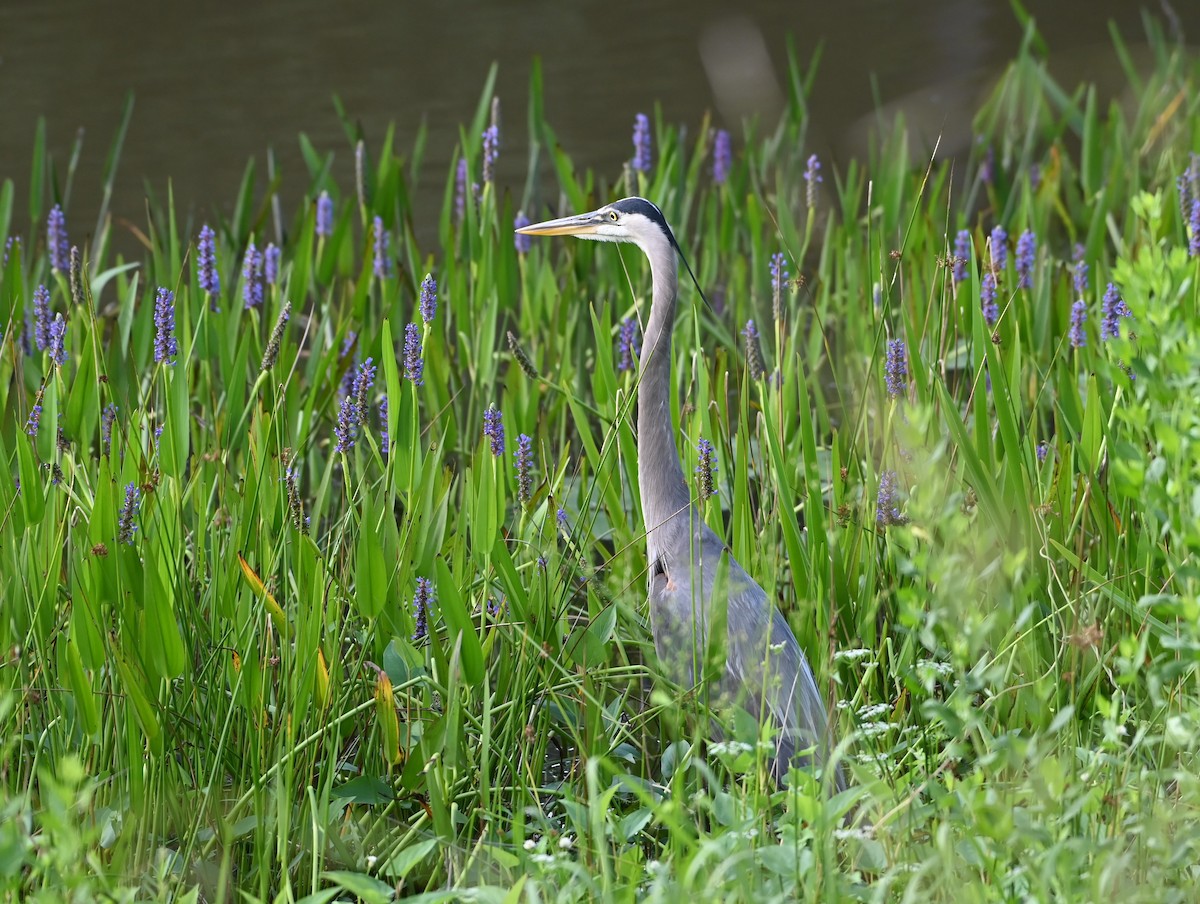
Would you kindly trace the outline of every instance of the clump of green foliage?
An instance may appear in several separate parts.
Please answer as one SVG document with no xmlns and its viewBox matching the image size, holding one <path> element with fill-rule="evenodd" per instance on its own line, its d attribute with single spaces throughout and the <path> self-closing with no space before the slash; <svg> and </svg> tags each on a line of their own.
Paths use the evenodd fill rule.
<svg viewBox="0 0 1200 904">
<path fill-rule="evenodd" d="M 408 158 L 345 125 L 361 178 L 350 189 L 331 181 L 331 156 L 302 137 L 308 202 L 281 223 L 252 164 L 227 219 L 212 222 L 217 293 L 197 248 L 201 226 L 152 198 L 137 261 L 116 253 L 107 205 L 73 265 L 45 232 L 51 203 L 65 209 L 69 244 L 74 169 L 59 173 L 36 138 L 27 222 L 19 228 L 11 180 L 0 189 L 0 242 L 12 238 L 0 276 L 0 651 L 0 889 L 20 900 L 380 901 L 423 892 L 426 900 L 1189 900 L 1197 878 L 1200 604 L 1200 311 L 1193 202 L 1200 204 L 1198 63 L 1148 24 L 1153 68 L 1139 71 L 1114 34 L 1129 96 L 1106 107 L 1092 86 L 1064 87 L 1047 75 L 1035 31 L 978 114 L 971 157 L 919 156 L 902 122 L 881 138 L 870 162 L 823 167 L 824 182 L 806 181 L 805 104 L 814 76 L 791 59 L 789 108 L 774 132 L 744 131 L 718 183 L 707 122 L 687 134 L 655 116 L 653 164 L 610 185 L 575 168 L 543 117 L 537 67 L 528 96 L 534 161 L 522 196 L 484 177 L 494 72 L 466 129 L 435 230 L 409 200 L 428 172 L 419 135 Z M 781 607 L 835 699 L 850 790 L 830 798 L 803 772 L 785 792 L 770 785 L 752 726 L 713 746 L 700 695 L 657 678 L 644 607 L 645 567 L 631 404 L 638 380 L 628 350 L 650 286 L 640 253 L 571 242 L 513 243 L 516 216 L 559 213 L 538 200 L 551 177 L 567 212 L 635 192 L 661 205 L 689 256 L 708 303 L 684 283 L 674 366 L 685 473 L 706 439 L 705 517 Z M 128 112 L 101 187 L 109 198 Z M 425 275 L 436 281 L 436 311 L 422 316 Z M 257 271 L 249 245 L 280 256 Z M 751 319 L 759 336 L 751 359 L 742 334 Z"/>
</svg>

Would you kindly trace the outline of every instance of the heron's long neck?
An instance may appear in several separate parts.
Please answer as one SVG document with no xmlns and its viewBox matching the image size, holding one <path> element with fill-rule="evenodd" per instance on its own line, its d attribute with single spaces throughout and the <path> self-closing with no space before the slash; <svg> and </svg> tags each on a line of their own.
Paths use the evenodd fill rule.
<svg viewBox="0 0 1200 904">
<path fill-rule="evenodd" d="M 647 253 L 650 262 L 653 282 L 653 298 L 643 346 L 638 396 L 638 434 L 639 482 L 650 555 L 653 560 L 679 536 L 686 538 L 686 517 L 681 521 L 672 521 L 674 516 L 689 509 L 690 497 L 675 441 L 675 431 L 671 419 L 671 346 L 676 307 L 677 279 L 677 261 L 672 249 L 666 248 Z M 672 528 L 678 524 L 684 525 L 683 532 Z"/>
</svg>

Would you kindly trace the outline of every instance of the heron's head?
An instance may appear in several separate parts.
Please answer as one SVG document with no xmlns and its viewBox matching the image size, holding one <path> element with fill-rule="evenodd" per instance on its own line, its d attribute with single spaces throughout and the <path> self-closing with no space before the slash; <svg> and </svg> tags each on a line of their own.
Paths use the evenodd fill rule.
<svg viewBox="0 0 1200 904">
<path fill-rule="evenodd" d="M 518 233 L 529 235 L 571 235 L 590 240 L 635 243 L 647 253 L 667 247 L 677 249 L 678 245 L 662 213 L 657 206 L 640 197 L 630 197 L 608 204 L 590 212 L 533 224 L 517 229 Z"/>
</svg>

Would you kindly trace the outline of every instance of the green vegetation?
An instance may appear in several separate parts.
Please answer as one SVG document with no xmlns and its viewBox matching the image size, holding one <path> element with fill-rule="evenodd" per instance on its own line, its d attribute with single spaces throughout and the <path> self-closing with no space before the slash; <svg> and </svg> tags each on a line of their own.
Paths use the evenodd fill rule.
<svg viewBox="0 0 1200 904">
<path fill-rule="evenodd" d="M 537 68 L 530 89 L 531 178 L 523 196 L 483 179 L 482 138 L 491 107 L 491 81 L 462 140 L 471 175 L 460 219 L 450 167 L 439 225 L 416 218 L 410 195 L 430 174 L 419 137 L 410 155 L 346 129 L 366 157 L 358 190 L 331 182 L 331 155 L 302 138 L 308 201 L 276 233 L 270 184 L 250 166 L 229 218 L 215 222 L 219 297 L 201 291 L 197 223 L 177 215 L 171 197 L 150 199 L 139 261 L 116 255 L 106 204 L 73 284 L 69 264 L 52 270 L 45 227 L 52 203 L 70 211 L 74 169 L 57 170 L 37 135 L 27 221 L 9 180 L 0 191 L 0 241 L 17 234 L 0 277 L 0 600 L 0 886 L 8 900 L 373 901 L 424 893 L 426 900 L 1186 901 L 1199 878 L 1200 749 L 1200 256 L 1189 255 L 1192 150 L 1200 149 L 1200 69 L 1149 24 L 1153 69 L 1137 69 L 1115 37 L 1130 89 L 1118 105 L 1049 78 L 1035 31 L 975 120 L 981 139 L 968 161 L 926 154 L 897 122 L 866 164 L 829 165 L 809 206 L 805 102 L 814 78 L 792 59 L 789 109 L 776 129 L 737 135 L 729 178 L 714 184 L 708 123 L 683 131 L 656 117 L 652 168 L 611 186 L 575 168 L 542 116 Z M 709 300 L 683 279 L 675 358 L 681 451 L 691 474 L 702 437 L 715 444 L 718 494 L 704 502 L 707 519 L 786 612 L 824 687 L 835 687 L 850 790 L 830 800 L 808 774 L 776 792 L 753 743 L 712 744 L 698 694 L 657 679 L 644 605 L 645 567 L 632 416 L 637 371 L 619 368 L 619 325 L 646 310 L 649 276 L 637 249 L 543 240 L 518 253 L 511 232 L 516 212 L 559 213 L 534 201 L 552 181 L 566 213 L 636 190 L 663 207 Z M 998 276 L 998 323 L 986 324 L 982 303 L 994 226 L 1037 235 L 1029 287 L 1021 287 L 1014 253 Z M 276 241 L 283 262 L 260 307 L 243 309 L 243 252 Z M 342 385 L 369 356 L 378 367 L 350 448 L 336 451 L 335 425 L 361 409 Z M 1129 309 L 1116 338 L 1101 339 L 1102 297 L 1111 281 Z M 175 354 L 156 334 L 157 287 L 174 292 Z M 391 233 L 391 275 L 374 275 L 374 217 Z M 753 377 L 740 331 L 757 321 L 767 376 Z M 481 428 L 489 405 L 501 412 L 508 443 L 498 458 Z M 405 378 L 407 324 L 422 341 L 423 381 Z M 426 635 L 414 641 L 417 579 L 431 581 Z M 37 348 L 36 286 L 49 288 L 48 350 Z M 416 303 L 427 271 L 438 282 L 437 313 L 425 324 Z M 528 499 L 513 464 L 520 432 L 532 438 Z M 792 277 L 774 304 L 770 258 L 781 251 Z M 317 199 L 324 190 L 336 201 L 330 234 L 318 236 Z M 1071 343 L 1072 305 L 1084 299 L 1086 345 Z M 52 358 L 55 313 L 66 322 L 63 366 Z M 286 299 L 293 310 L 273 353 L 267 346 Z M 892 341 L 904 340 L 904 375 L 886 365 Z M 1089 270 L 1086 291 L 1074 288 L 1076 244 Z M 102 191 L 109 198 L 122 126 Z M 959 229 L 973 250 L 954 260 Z M 886 474 L 895 497 L 877 505 Z"/>
</svg>

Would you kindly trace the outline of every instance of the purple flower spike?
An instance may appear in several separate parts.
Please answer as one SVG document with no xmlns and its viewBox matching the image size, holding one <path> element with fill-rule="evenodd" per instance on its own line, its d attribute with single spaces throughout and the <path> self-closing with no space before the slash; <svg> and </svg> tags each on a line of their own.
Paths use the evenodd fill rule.
<svg viewBox="0 0 1200 904">
<path fill-rule="evenodd" d="M 631 317 L 625 319 L 621 324 L 618 335 L 618 359 L 617 370 L 621 372 L 633 370 L 640 353 L 640 339 L 638 325 L 635 319 Z"/>
<path fill-rule="evenodd" d="M 38 433 L 40 425 L 40 419 L 42 412 L 42 405 L 39 403 L 32 406 L 24 428 L 24 432 L 31 437 L 36 437 Z"/>
<path fill-rule="evenodd" d="M 501 411 L 490 405 L 484 414 L 484 424 L 483 433 L 489 440 L 492 454 L 497 457 L 502 456 L 505 448 L 505 435 Z"/>
<path fill-rule="evenodd" d="M 877 497 L 877 510 L 876 514 L 877 526 L 881 528 L 904 523 L 904 519 L 899 509 L 896 487 L 897 473 L 893 470 L 886 470 L 881 474 Z"/>
<path fill-rule="evenodd" d="M 715 134 L 713 145 L 712 173 L 714 182 L 719 185 L 727 181 L 732 161 L 731 140 L 729 131 L 720 128 Z"/>
<path fill-rule="evenodd" d="M 140 507 L 141 491 L 133 481 L 125 486 L 125 501 L 119 513 L 118 520 L 118 542 L 132 545 L 134 541 L 134 534 L 137 530 L 136 519 Z"/>
<path fill-rule="evenodd" d="M 374 244 L 374 274 L 377 279 L 383 279 L 391 275 L 390 242 L 390 233 L 385 229 L 382 217 L 375 215 L 373 224 Z"/>
<path fill-rule="evenodd" d="M 813 154 L 808 158 L 804 177 L 806 184 L 806 199 L 807 205 L 810 210 L 815 207 L 817 192 L 817 185 L 822 182 L 823 178 L 820 174 L 821 165 L 817 156 Z"/>
<path fill-rule="evenodd" d="M 533 482 L 532 474 L 533 458 L 533 441 L 531 437 L 523 433 L 518 435 L 518 444 L 514 456 L 518 487 L 518 498 L 521 503 L 526 503 L 531 499 Z"/>
<path fill-rule="evenodd" d="M 428 632 L 428 618 L 431 606 L 437 597 L 431 580 L 424 578 L 417 578 L 413 602 L 413 610 L 415 622 L 415 630 L 413 636 L 413 641 L 419 641 L 426 637 Z"/>
<path fill-rule="evenodd" d="M 907 375 L 908 377 L 905 342 L 901 339 L 895 339 L 888 342 L 885 369 L 885 379 L 888 395 L 893 398 L 900 398 L 907 392 Z"/>
<path fill-rule="evenodd" d="M 648 118 L 645 114 L 639 113 L 635 117 L 633 136 L 634 156 L 631 164 L 633 169 L 642 172 L 650 172 L 652 159 L 650 127 Z"/>
<path fill-rule="evenodd" d="M 338 453 L 347 452 L 353 447 L 357 432 L 358 414 L 353 394 L 348 394 L 342 398 L 334 431 L 336 440 L 334 452 Z"/>
<path fill-rule="evenodd" d="M 1069 342 L 1073 348 L 1081 348 L 1087 345 L 1086 329 L 1087 311 L 1086 302 L 1081 298 L 1072 305 L 1070 321 Z"/>
<path fill-rule="evenodd" d="M 175 335 L 175 326 L 174 293 L 163 287 L 159 287 L 156 294 L 154 309 L 155 339 L 154 350 L 154 359 L 156 363 L 165 362 L 170 364 L 178 351 Z"/>
<path fill-rule="evenodd" d="M 1008 252 L 1007 243 L 1008 236 L 1005 229 L 998 224 L 991 233 L 991 248 L 992 270 L 997 274 L 1001 273 L 1006 269 Z"/>
<path fill-rule="evenodd" d="M 437 306 L 437 284 L 431 273 L 427 275 L 421 283 L 418 307 L 422 320 L 426 324 L 432 322 L 436 314 Z"/>
<path fill-rule="evenodd" d="M 111 457 L 112 428 L 118 412 L 118 406 L 110 402 L 102 412 L 101 429 L 101 454 L 106 457 Z"/>
<path fill-rule="evenodd" d="M 514 247 L 518 254 L 528 254 L 532 248 L 532 236 L 516 233 L 514 235 Z M 517 230 L 529 225 L 531 222 L 524 212 L 520 210 L 514 220 L 514 229 Z"/>
<path fill-rule="evenodd" d="M 66 323 L 60 312 L 50 326 L 49 344 L 47 348 L 51 361 L 60 368 L 65 365 L 67 354 L 65 350 L 65 337 Z"/>
<path fill-rule="evenodd" d="M 972 247 L 971 236 L 969 230 L 963 229 L 956 234 L 954 249 L 953 280 L 956 284 L 967 280 L 969 276 L 968 265 L 971 259 Z"/>
<path fill-rule="evenodd" d="M 1100 332 L 1102 341 L 1116 338 L 1120 338 L 1120 319 L 1132 317 L 1132 313 L 1122 298 L 1115 284 L 1109 282 L 1102 300 L 1101 313 L 1101 325 Z"/>
<path fill-rule="evenodd" d="M 494 169 L 499 151 L 499 128 L 495 123 L 483 131 L 483 144 L 482 148 L 483 160 L 483 182 L 489 183 L 494 181 Z"/>
<path fill-rule="evenodd" d="M 44 285 L 38 285 L 33 292 L 34 344 L 38 350 L 43 350 L 49 346 L 51 318 L 50 307 L 50 293 Z"/>
<path fill-rule="evenodd" d="M 417 386 L 423 385 L 423 355 L 421 332 L 417 324 L 409 323 L 405 329 L 404 353 L 403 357 L 405 376 Z"/>
<path fill-rule="evenodd" d="M 1018 275 L 1017 288 L 1032 288 L 1032 277 L 1036 255 L 1036 237 L 1032 230 L 1026 229 L 1019 237 L 1016 248 L 1016 271 Z"/>
<path fill-rule="evenodd" d="M 1089 285 L 1088 273 L 1089 268 L 1085 258 L 1086 248 L 1081 244 L 1075 244 L 1073 251 L 1073 259 L 1074 263 L 1073 274 L 1073 285 L 1077 295 L 1082 296 L 1087 292 Z"/>
<path fill-rule="evenodd" d="M 459 158 L 456 169 L 455 214 L 456 221 L 460 223 L 464 221 L 469 170 L 467 158 L 464 156 Z"/>
<path fill-rule="evenodd" d="M 60 205 L 55 203 L 47 218 L 47 245 L 52 269 L 57 272 L 68 273 L 70 264 L 70 248 L 65 221 L 65 215 Z"/>
<path fill-rule="evenodd" d="M 698 476 L 700 498 L 702 501 L 716 494 L 714 474 L 717 472 L 715 450 L 711 441 L 702 437 L 698 443 L 698 463 L 695 470 Z"/>
<path fill-rule="evenodd" d="M 277 286 L 281 259 L 281 249 L 273 243 L 269 243 L 264 253 L 264 276 L 266 284 L 272 286 Z"/>
<path fill-rule="evenodd" d="M 1190 230 L 1189 251 L 1190 256 L 1200 256 L 1200 195 L 1192 200 L 1189 221 Z"/>
<path fill-rule="evenodd" d="M 220 293 L 220 280 L 216 265 L 215 244 L 215 233 L 206 223 L 200 231 L 197 252 L 197 263 L 199 274 L 198 280 L 201 290 L 208 294 L 210 299 L 210 304 L 215 305 L 215 301 Z"/>
<path fill-rule="evenodd" d="M 318 237 L 327 237 L 332 234 L 334 213 L 334 205 L 327 191 L 322 191 L 317 200 L 315 226 L 315 232 Z"/>
<path fill-rule="evenodd" d="M 252 242 L 247 247 L 244 257 L 242 275 L 244 309 L 248 310 L 255 307 L 260 307 L 263 302 L 263 256 Z"/>
<path fill-rule="evenodd" d="M 997 301 L 997 289 L 995 273 L 989 270 L 984 273 L 981 286 L 981 307 L 984 318 L 988 326 L 993 326 L 997 323 L 1000 311 Z"/>
</svg>

